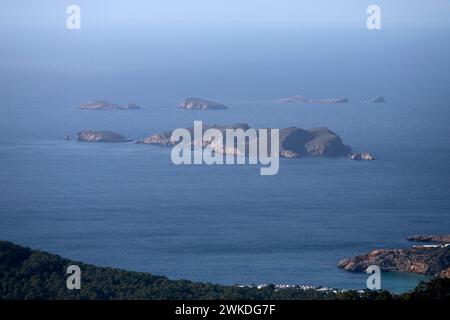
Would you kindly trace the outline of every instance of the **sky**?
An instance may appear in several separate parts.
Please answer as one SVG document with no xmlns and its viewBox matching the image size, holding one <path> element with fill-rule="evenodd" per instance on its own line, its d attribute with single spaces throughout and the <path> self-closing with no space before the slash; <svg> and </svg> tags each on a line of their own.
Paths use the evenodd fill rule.
<svg viewBox="0 0 450 320">
<path fill-rule="evenodd" d="M 299 94 L 309 97 L 358 96 L 384 95 L 391 101 L 392 96 L 417 92 L 423 95 L 443 96 L 448 100 L 449 85 L 448 58 L 450 50 L 450 0 L 318 0 L 310 1 L 288 0 L 69 0 L 0 0 L 0 95 L 5 106 L 0 108 L 0 126 L 3 135 L 11 130 L 27 130 L 31 136 L 37 122 L 42 131 L 50 119 L 40 114 L 41 108 L 58 108 L 96 99 L 124 102 L 133 100 L 139 103 L 148 99 L 174 103 L 179 99 L 193 95 L 220 101 L 221 97 L 255 97 L 271 98 Z M 372 3 L 381 7 L 382 30 L 371 31 L 366 28 L 367 8 Z M 81 30 L 71 31 L 66 28 L 67 8 L 72 3 L 81 7 Z M 57 136 L 65 129 L 61 128 L 48 135 Z M 38 110 L 32 117 L 25 107 Z M 41 101 L 54 103 L 42 107 Z"/>
<path fill-rule="evenodd" d="M 99 0 L 3 0 L 0 3 L 0 24 L 4 26 L 63 23 L 67 16 L 65 11 L 68 5 L 75 4 L 80 6 L 85 27 L 96 24 L 124 27 L 149 25 L 153 23 L 186 23 L 203 25 L 224 24 L 244 24 L 260 26 L 294 25 L 317 28 L 364 28 L 367 16 L 366 9 L 371 4 L 380 5 L 384 27 L 419 28 L 450 28 L 450 0 L 434 0 L 430 1 L 420 0 L 317 0 L 313 1 L 291 0 L 138 0 L 125 1 Z"/>
</svg>

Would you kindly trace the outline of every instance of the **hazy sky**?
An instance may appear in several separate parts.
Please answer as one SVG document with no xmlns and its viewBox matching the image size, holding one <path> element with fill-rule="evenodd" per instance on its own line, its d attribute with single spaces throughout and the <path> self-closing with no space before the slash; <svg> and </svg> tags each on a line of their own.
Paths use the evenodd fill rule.
<svg viewBox="0 0 450 320">
<path fill-rule="evenodd" d="M 340 1 L 332 0 L 316 0 L 312 1 L 292 0 L 137 0 L 131 1 L 115 0 L 2 0 L 0 4 L 0 17 L 2 25 L 41 23 L 59 23 L 66 18 L 65 8 L 70 4 L 76 4 L 81 7 L 84 26 L 87 27 L 91 24 L 119 25 L 123 27 L 135 25 L 143 25 L 158 22 L 164 22 L 202 24 L 227 23 L 263 25 L 267 26 L 284 24 L 323 28 L 334 28 L 345 27 L 364 28 L 366 19 L 366 8 L 371 4 L 379 5 L 382 10 L 383 26 L 388 27 L 400 27 L 423 28 L 435 27 L 450 28 L 450 0 L 344 0 Z"/>
</svg>

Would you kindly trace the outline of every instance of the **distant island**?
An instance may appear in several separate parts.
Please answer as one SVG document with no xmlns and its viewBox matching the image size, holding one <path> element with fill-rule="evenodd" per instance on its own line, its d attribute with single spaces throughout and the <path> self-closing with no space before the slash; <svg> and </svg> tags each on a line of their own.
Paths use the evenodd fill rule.
<svg viewBox="0 0 450 320">
<path fill-rule="evenodd" d="M 338 264 L 338 267 L 348 271 L 357 272 L 365 272 L 368 266 L 373 265 L 379 266 L 382 271 L 389 271 L 408 272 L 450 278 L 450 234 L 443 236 L 412 236 L 407 239 L 411 241 L 419 241 L 434 242 L 434 244 L 428 245 L 418 245 L 411 248 L 403 249 L 377 249 L 365 254 L 358 255 L 354 257 L 341 260 Z"/>
<path fill-rule="evenodd" d="M 337 157 L 346 156 L 351 152 L 351 148 L 343 143 L 341 138 L 334 132 L 326 127 L 322 127 L 309 129 L 304 129 L 296 127 L 291 127 L 280 130 L 280 156 L 290 158 L 296 158 L 306 156 L 331 157 Z"/>
<path fill-rule="evenodd" d="M 295 127 L 287 127 L 279 130 L 279 156 L 285 158 L 299 158 L 308 156 L 321 157 L 347 157 L 352 160 L 375 160 L 374 156 L 367 152 L 353 152 L 349 146 L 344 144 L 341 138 L 333 131 L 325 127 L 306 129 Z M 120 134 L 112 131 L 96 131 L 86 130 L 77 133 L 76 140 L 80 142 L 126 142 L 133 141 Z M 144 144 L 164 146 L 175 146 L 180 141 L 171 141 L 172 131 L 166 131 L 146 137 L 140 139 L 134 140 L 135 144 Z M 211 148 L 217 153 L 224 154 L 233 154 L 237 155 L 237 149 L 227 149 L 225 146 L 225 141 L 202 141 L 202 146 Z M 247 123 L 239 123 L 230 125 L 204 124 L 202 130 L 215 129 L 221 130 L 224 140 L 226 129 L 240 129 L 245 131 L 251 128 Z M 192 138 L 194 135 L 194 127 L 186 128 L 190 133 Z M 70 135 L 66 134 L 63 140 L 70 140 Z M 244 144 L 248 145 L 249 141 L 247 138 Z M 192 140 L 190 145 L 194 146 L 194 141 Z M 245 151 L 247 156 L 248 149 L 246 146 Z"/>
<path fill-rule="evenodd" d="M 166 131 L 168 132 L 164 132 L 152 135 L 136 141 L 136 143 L 141 144 L 148 144 L 164 146 L 172 146 L 177 144 L 177 141 L 171 141 L 171 137 L 172 133 L 171 131 Z M 226 129 L 239 129 L 246 130 L 250 128 L 249 124 L 243 123 L 242 124 L 224 125 L 220 125 L 214 124 L 210 125 L 206 124 L 203 124 L 203 130 L 205 131 L 212 128 L 220 130 L 224 134 Z M 193 127 L 189 127 L 191 128 L 186 128 L 191 134 L 192 137 L 194 133 Z M 208 144 L 208 142 L 204 142 L 202 147 L 206 147 Z M 194 142 L 192 140 L 192 145 Z"/>
<path fill-rule="evenodd" d="M 450 235 L 414 235 L 407 238 L 408 241 L 427 242 L 431 243 L 446 244 L 450 243 Z"/>
<path fill-rule="evenodd" d="M 127 140 L 125 136 L 121 135 L 121 134 L 110 131 L 82 131 L 77 133 L 77 141 L 82 142 L 126 142 L 131 140 Z"/>
<path fill-rule="evenodd" d="M 301 95 L 296 95 L 294 96 L 287 97 L 285 98 L 281 98 L 276 100 L 277 102 L 286 103 L 290 103 L 311 104 L 333 104 L 344 103 L 348 103 L 349 101 L 347 97 L 330 98 L 324 99 L 310 99 L 305 97 Z"/>
<path fill-rule="evenodd" d="M 247 300 L 370 300 L 449 299 L 450 285 L 450 279 L 444 278 L 437 278 L 430 281 L 420 283 L 414 291 L 400 295 L 396 295 L 383 290 L 369 291 L 344 290 L 300 285 L 240 285 L 230 286 L 181 280 L 171 280 L 163 276 L 153 275 L 148 273 L 127 271 L 108 267 L 99 267 L 63 258 L 57 255 L 31 249 L 6 241 L 0 241 L 0 296 L 0 300 L 56 300 L 99 300 L 136 299 L 140 300 L 157 299 L 163 300 L 172 299 Z M 66 285 L 67 276 L 66 271 L 69 265 L 78 265 L 81 270 L 81 290 L 67 290 Z"/>
<path fill-rule="evenodd" d="M 363 101 L 366 103 L 385 103 L 386 101 L 386 100 L 383 96 L 379 96 L 368 100 Z"/>
<path fill-rule="evenodd" d="M 341 138 L 337 134 L 325 127 L 308 129 L 304 129 L 296 127 L 288 127 L 280 130 L 280 156 L 287 158 L 297 158 L 305 156 L 332 157 L 348 156 L 351 152 L 351 148 L 343 143 Z M 171 146 L 177 144 L 177 141 L 171 141 L 171 132 L 162 132 L 136 141 L 136 143 L 157 145 L 166 146 Z M 205 132 L 207 129 L 214 128 L 220 130 L 225 137 L 225 129 L 241 129 L 245 131 L 251 127 L 248 124 L 244 123 L 229 125 L 203 125 Z M 215 142 L 215 151 L 225 154 L 231 152 L 223 147 L 223 142 Z M 209 146 L 212 143 L 209 141 L 203 141 L 203 147 Z M 193 135 L 193 127 L 187 128 Z"/>
<path fill-rule="evenodd" d="M 205 100 L 200 98 L 192 97 L 191 97 L 184 100 L 177 105 L 177 108 L 188 110 L 223 110 L 228 109 L 228 107 L 220 103 L 212 101 Z"/>
<path fill-rule="evenodd" d="M 114 104 L 107 101 L 101 100 L 97 100 L 92 102 L 84 103 L 82 104 L 77 107 L 78 109 L 95 110 L 117 111 L 122 110 L 135 110 L 140 109 L 140 107 L 134 103 L 130 102 L 125 105 Z"/>
</svg>

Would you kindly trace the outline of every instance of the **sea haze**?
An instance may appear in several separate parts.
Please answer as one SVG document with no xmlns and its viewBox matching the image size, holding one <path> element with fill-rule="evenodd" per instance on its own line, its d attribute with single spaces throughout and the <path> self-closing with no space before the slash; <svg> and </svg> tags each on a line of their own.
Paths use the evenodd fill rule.
<svg viewBox="0 0 450 320">
<path fill-rule="evenodd" d="M 227 284 L 275 283 L 320 285 L 343 288 L 364 288 L 366 275 L 343 272 L 335 267 L 340 259 L 377 248 L 408 247 L 405 237 L 418 233 L 449 233 L 450 171 L 449 119 L 450 83 L 450 32 L 445 30 L 389 29 L 378 32 L 340 28 L 321 29 L 218 26 L 209 29 L 198 25 L 185 27 L 162 24 L 143 28 L 109 29 L 96 26 L 73 33 L 66 30 L 18 27 L 13 34 L 0 30 L 3 42 L 0 78 L 0 238 L 47 251 L 84 262 L 187 279 Z M 134 139 L 184 126 L 192 126 L 194 120 L 222 124 L 246 122 L 255 127 L 329 127 L 356 151 L 370 151 L 378 160 L 373 162 L 309 158 L 281 160 L 279 173 L 273 177 L 261 176 L 257 166 L 176 166 L 171 163 L 169 148 L 131 144 L 86 144 L 63 140 L 64 135 L 87 129 L 116 131 Z M 197 96 L 225 103 L 230 110 L 203 112 L 176 110 L 176 103 L 187 96 Z M 142 110 L 113 112 L 78 110 L 75 105 L 100 98 L 115 103 L 137 102 Z M 296 94 L 312 98 L 349 97 L 350 103 L 330 105 L 277 104 L 274 99 Z M 400 291 L 411 289 L 422 277 L 411 275 L 392 274 L 384 276 L 383 288 Z M 361 101 L 381 95 L 388 99 L 386 104 L 366 104 Z"/>
</svg>

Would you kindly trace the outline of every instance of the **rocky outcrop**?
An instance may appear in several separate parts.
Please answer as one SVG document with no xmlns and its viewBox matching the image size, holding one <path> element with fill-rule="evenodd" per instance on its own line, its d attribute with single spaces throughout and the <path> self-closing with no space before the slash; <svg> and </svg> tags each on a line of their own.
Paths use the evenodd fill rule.
<svg viewBox="0 0 450 320">
<path fill-rule="evenodd" d="M 111 131 L 83 131 L 77 133 L 77 141 L 82 142 L 124 142 L 128 141 L 125 136 L 122 135 Z"/>
<path fill-rule="evenodd" d="M 339 136 L 328 128 L 323 128 L 303 129 L 295 127 L 280 129 L 280 156 L 288 158 L 296 158 L 304 156 L 333 157 L 345 156 L 349 154 L 351 149 L 343 143 Z M 176 145 L 179 142 L 170 140 L 171 132 L 166 132 L 153 135 L 143 139 L 136 141 L 137 143 L 158 145 L 165 146 Z M 246 130 L 251 127 L 245 123 L 229 125 L 219 126 L 221 125 L 203 125 L 203 131 L 212 128 L 220 130 L 225 138 L 225 129 L 239 129 Z M 216 141 L 215 147 L 216 151 L 229 152 L 222 147 L 218 146 Z M 204 147 L 210 145 L 211 141 L 202 141 Z M 187 128 L 193 137 L 193 128 Z"/>
<path fill-rule="evenodd" d="M 140 109 L 140 107 L 134 103 L 130 102 L 125 105 L 123 105 L 113 104 L 106 101 L 100 100 L 96 100 L 98 101 L 94 101 L 82 104 L 78 106 L 79 109 L 94 110 L 107 110 L 111 111 L 124 110 L 133 110 Z"/>
<path fill-rule="evenodd" d="M 414 235 L 407 238 L 408 241 L 425 242 L 430 243 L 434 243 L 449 244 L 450 242 L 450 235 Z"/>
<path fill-rule="evenodd" d="M 379 266 L 382 271 L 392 271 L 417 273 L 427 275 L 432 275 L 450 278 L 450 246 L 448 242 L 450 235 L 434 236 L 436 235 L 416 235 L 408 238 L 408 240 L 413 241 L 436 242 L 441 244 L 435 245 L 431 245 L 415 246 L 411 248 L 403 249 L 382 249 L 374 250 L 368 253 L 355 256 L 355 257 L 343 259 L 338 263 L 338 267 L 348 271 L 357 272 L 365 272 L 368 266 L 373 265 Z"/>
<path fill-rule="evenodd" d="M 334 157 L 345 156 L 349 154 L 351 150 L 349 146 L 345 145 L 337 134 L 325 127 L 309 129 L 303 129 L 296 127 L 291 127 L 280 130 L 280 155 L 290 157 L 312 156 L 327 157 Z"/>
<path fill-rule="evenodd" d="M 379 96 L 368 100 L 363 101 L 366 103 L 385 103 L 386 101 L 386 100 L 383 96 Z"/>
<path fill-rule="evenodd" d="M 181 102 L 176 106 L 181 109 L 192 110 L 221 110 L 228 109 L 228 107 L 222 104 L 213 101 L 209 101 L 199 98 L 194 97 L 190 97 Z"/>
<path fill-rule="evenodd" d="M 355 153 L 351 153 L 349 156 L 350 160 L 365 160 L 370 161 L 375 160 L 375 157 L 371 154 L 367 152 L 359 152 Z"/>
<path fill-rule="evenodd" d="M 281 98 L 277 100 L 278 102 L 287 103 L 291 103 L 312 104 L 327 104 L 344 103 L 348 103 L 349 101 L 347 97 L 330 98 L 324 99 L 310 99 L 305 97 L 301 95 L 297 95 L 295 96 L 287 97 L 285 98 Z"/>
<path fill-rule="evenodd" d="M 368 253 L 341 260 L 337 266 L 347 271 L 358 272 L 364 272 L 371 265 L 378 265 L 382 271 L 388 271 L 409 272 L 427 275 L 448 276 L 450 273 L 450 248 L 446 247 L 415 247 L 407 249 L 384 249 L 374 250 Z"/>
</svg>

